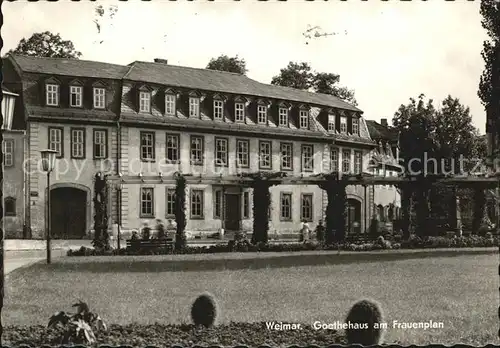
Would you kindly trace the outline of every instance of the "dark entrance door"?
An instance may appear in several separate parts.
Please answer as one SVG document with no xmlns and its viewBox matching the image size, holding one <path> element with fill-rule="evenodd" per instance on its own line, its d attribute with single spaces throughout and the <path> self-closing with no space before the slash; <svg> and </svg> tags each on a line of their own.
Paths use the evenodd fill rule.
<svg viewBox="0 0 500 348">
<path fill-rule="evenodd" d="M 87 229 L 86 223 L 87 195 L 85 191 L 76 188 L 66 187 L 61 188 L 56 188 L 51 190 L 51 234 L 53 239 L 80 239 L 85 237 Z"/>
<path fill-rule="evenodd" d="M 226 193 L 225 198 L 225 229 L 229 231 L 238 231 L 240 228 L 240 194 L 232 194 Z"/>
<path fill-rule="evenodd" d="M 348 204 L 347 225 L 347 229 L 348 233 L 360 233 L 361 229 L 361 202 L 357 200 L 353 199 L 348 199 Z"/>
</svg>

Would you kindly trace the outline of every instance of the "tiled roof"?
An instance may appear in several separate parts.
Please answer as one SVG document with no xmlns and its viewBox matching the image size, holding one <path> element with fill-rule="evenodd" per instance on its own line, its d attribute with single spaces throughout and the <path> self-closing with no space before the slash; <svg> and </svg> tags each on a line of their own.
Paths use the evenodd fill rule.
<svg viewBox="0 0 500 348">
<path fill-rule="evenodd" d="M 111 79 L 120 79 L 124 76 L 130 67 L 125 66 L 100 62 L 75 59 L 48 58 L 24 56 L 22 55 L 11 55 L 11 56 L 23 72 L 27 72 L 49 74 L 82 77 L 104 78 Z"/>
<path fill-rule="evenodd" d="M 318 105 L 361 112 L 361 110 L 347 103 L 336 97 L 329 95 L 309 92 L 291 88 L 265 84 L 251 79 L 246 76 L 238 74 L 205 69 L 177 66 L 167 64 L 136 61 L 128 65 L 132 68 L 123 78 L 128 80 L 161 84 L 177 87 L 181 87 L 228 93 L 254 96 L 308 103 Z"/>
<path fill-rule="evenodd" d="M 366 120 L 367 127 L 371 138 L 375 140 L 381 140 L 393 142 L 398 142 L 398 134 L 396 130 L 382 125 L 372 120 Z"/>
</svg>

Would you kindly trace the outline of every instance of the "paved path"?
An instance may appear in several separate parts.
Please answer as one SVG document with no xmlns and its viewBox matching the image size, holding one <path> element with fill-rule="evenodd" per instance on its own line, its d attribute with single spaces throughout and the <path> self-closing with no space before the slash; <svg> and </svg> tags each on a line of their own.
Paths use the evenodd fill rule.
<svg viewBox="0 0 500 348">
<path fill-rule="evenodd" d="M 15 270 L 16 269 L 28 266 L 32 264 L 46 259 L 46 250 L 29 250 L 27 251 L 4 251 L 4 274 L 6 275 Z M 66 254 L 66 250 L 58 249 L 60 250 L 52 250 L 52 258 L 54 259 Z"/>
</svg>

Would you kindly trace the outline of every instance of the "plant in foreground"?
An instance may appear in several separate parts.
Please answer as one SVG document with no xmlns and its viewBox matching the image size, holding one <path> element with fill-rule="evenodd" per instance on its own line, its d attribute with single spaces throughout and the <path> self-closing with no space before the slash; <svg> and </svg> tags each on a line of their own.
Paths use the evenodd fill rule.
<svg viewBox="0 0 500 348">
<path fill-rule="evenodd" d="M 191 308 L 191 316 L 193 321 L 195 325 L 201 325 L 207 327 L 212 327 L 215 321 L 217 314 L 217 304 L 213 295 L 207 292 L 206 292 L 197 297 Z"/>
<path fill-rule="evenodd" d="M 94 330 L 107 330 L 107 326 L 100 317 L 100 316 L 94 313 L 90 312 L 88 305 L 80 300 L 79 303 L 74 304 L 73 307 L 77 307 L 77 313 L 71 314 L 61 311 L 51 316 L 48 324 L 48 328 L 62 326 L 65 330 L 60 344 L 91 344 L 96 342 L 96 338 Z"/>
<path fill-rule="evenodd" d="M 379 305 L 375 302 L 370 300 L 364 299 L 354 304 L 347 315 L 346 322 L 349 326 L 345 333 L 349 344 L 373 345 L 380 344 L 383 332 L 379 325 L 383 319 L 382 311 Z"/>
</svg>

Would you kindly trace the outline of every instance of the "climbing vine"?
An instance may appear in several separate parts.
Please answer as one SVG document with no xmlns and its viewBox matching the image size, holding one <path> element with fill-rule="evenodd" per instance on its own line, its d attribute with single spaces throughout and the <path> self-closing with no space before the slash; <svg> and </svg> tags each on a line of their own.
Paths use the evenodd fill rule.
<svg viewBox="0 0 500 348">
<path fill-rule="evenodd" d="M 326 226 L 325 240 L 326 244 L 332 244 L 336 242 L 340 242 L 345 239 L 347 207 L 347 199 L 346 192 L 347 180 L 340 178 L 339 173 L 320 174 L 320 176 L 325 180 L 317 185 L 321 188 L 326 191 L 328 200 L 325 214 Z"/>
<path fill-rule="evenodd" d="M 175 249 L 180 250 L 184 249 L 186 245 L 186 239 L 185 230 L 187 222 L 186 215 L 186 180 L 185 176 L 180 173 L 176 173 L 175 178 L 176 178 L 175 199 L 175 214 L 176 228 Z"/>
<path fill-rule="evenodd" d="M 93 198 L 95 212 L 94 217 L 94 237 L 92 243 L 95 249 L 104 250 L 109 250 L 110 248 L 108 229 L 108 216 L 107 212 L 108 194 L 108 188 L 106 176 L 96 172 L 94 179 L 94 200 Z"/>
</svg>

